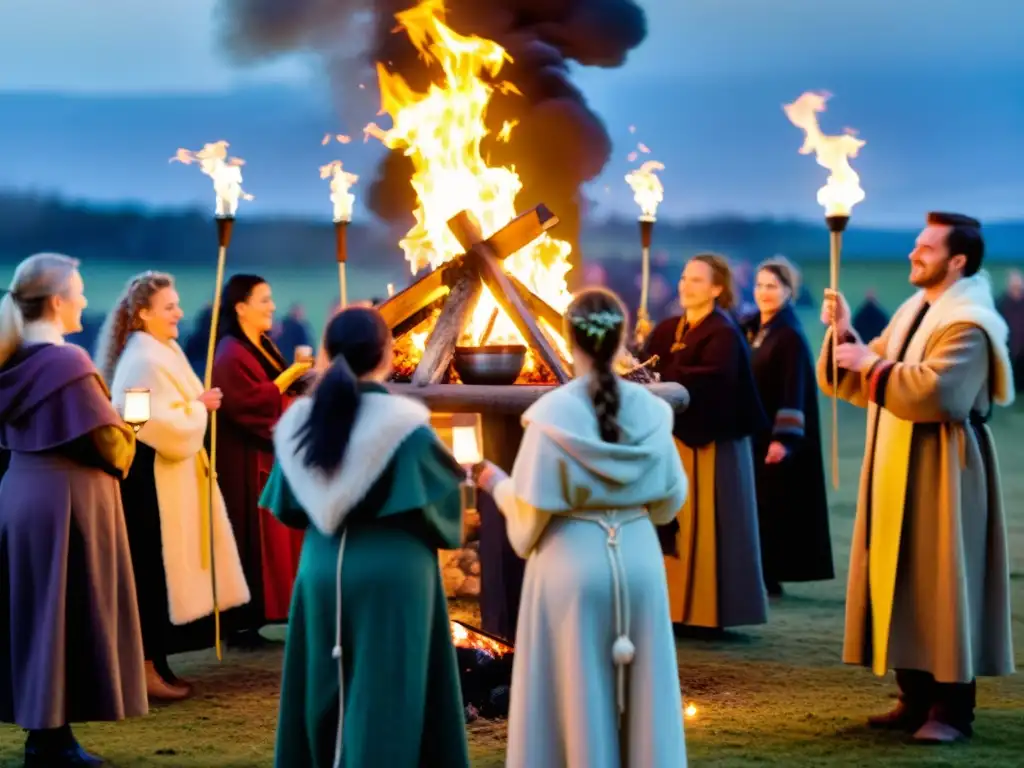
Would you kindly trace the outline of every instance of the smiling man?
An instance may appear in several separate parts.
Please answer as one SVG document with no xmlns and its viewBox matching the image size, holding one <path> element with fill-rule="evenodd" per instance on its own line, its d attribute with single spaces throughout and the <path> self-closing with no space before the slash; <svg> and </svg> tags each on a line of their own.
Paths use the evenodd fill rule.
<svg viewBox="0 0 1024 768">
<path fill-rule="evenodd" d="M 970 737 L 974 718 L 976 677 L 1012 674 L 1013 668 L 1006 527 L 994 442 L 986 423 L 994 404 L 1010 405 L 1014 395 L 1005 323 L 996 311 L 988 278 L 980 270 L 985 250 L 980 223 L 960 214 L 931 213 L 910 255 L 910 282 L 920 289 L 897 310 L 880 336 L 864 345 L 851 328 L 849 307 L 842 295 L 826 291 L 821 320 L 837 330 L 838 396 L 868 410 L 868 428 L 852 548 L 847 596 L 844 662 L 871 667 L 880 676 L 894 668 L 901 695 L 895 710 L 869 720 L 872 727 L 906 730 L 923 742 L 952 742 Z M 832 394 L 832 332 L 830 328 L 818 364 L 819 383 Z"/>
</svg>

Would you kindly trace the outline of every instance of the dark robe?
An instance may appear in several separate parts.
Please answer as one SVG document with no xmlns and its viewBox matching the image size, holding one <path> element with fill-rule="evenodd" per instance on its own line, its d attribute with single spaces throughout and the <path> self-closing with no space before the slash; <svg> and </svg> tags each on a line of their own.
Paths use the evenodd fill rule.
<svg viewBox="0 0 1024 768">
<path fill-rule="evenodd" d="M 0 371 L 0 446 L 11 452 L 10 468 L 0 483 L 0 720 L 29 729 L 51 729 L 72 722 L 118 720 L 148 712 L 143 655 L 133 573 L 118 483 L 132 461 L 134 436 L 111 405 L 106 387 L 85 351 L 73 345 L 41 344 L 21 347 Z"/>
<path fill-rule="evenodd" d="M 747 345 L 739 326 L 723 311 L 716 309 L 694 327 L 688 327 L 681 316 L 665 320 L 652 331 L 642 357 L 659 356 L 655 369 L 663 381 L 680 382 L 690 394 L 689 408 L 675 416 L 674 436 L 690 481 L 690 496 L 674 522 L 658 528 L 666 563 L 672 618 L 677 623 L 713 628 L 760 624 L 767 621 L 767 602 L 760 555 L 751 437 L 764 429 L 767 422 L 754 382 Z"/>
<path fill-rule="evenodd" d="M 260 501 L 288 525 L 306 532 L 286 643 L 275 759 L 278 768 L 332 768 L 339 725 L 339 699 L 344 700 L 342 768 L 430 768 L 469 768 L 458 668 L 436 550 L 458 547 L 462 538 L 461 482 L 466 475 L 431 430 L 426 408 L 389 396 L 382 387 L 367 383 L 358 419 L 372 427 L 362 431 L 357 423 L 341 466 L 328 480 L 333 489 L 327 493 L 308 477 L 315 473 L 296 459 L 288 438 L 308 411 L 281 422 L 279 457 Z M 282 441 L 289 455 L 280 456 Z"/>
<path fill-rule="evenodd" d="M 753 372 L 760 398 L 770 423 L 754 437 L 754 462 L 757 490 L 762 562 L 766 583 L 826 580 L 834 578 L 825 475 L 821 441 L 816 375 L 811 351 L 794 310 L 788 304 L 762 327 L 759 316 L 752 318 L 746 328 L 752 351 Z M 789 452 L 781 463 L 768 465 L 764 459 L 772 441 L 782 443 Z"/>
<path fill-rule="evenodd" d="M 230 629 L 257 629 L 265 624 L 286 621 L 302 545 L 302 532 L 285 527 L 268 511 L 259 507 L 258 501 L 273 466 L 272 430 L 288 403 L 273 380 L 288 367 L 269 339 L 264 338 L 263 349 L 258 349 L 247 339 L 228 335 L 219 341 L 213 372 L 213 385 L 223 391 L 223 401 L 217 417 L 217 477 L 234 531 L 251 597 L 249 605 L 232 611 Z"/>
<path fill-rule="evenodd" d="M 1009 327 L 1009 350 L 1016 391 L 1024 393 L 1024 296 L 1014 297 L 1005 293 L 998 301 L 997 308 Z"/>
<path fill-rule="evenodd" d="M 856 310 L 851 320 L 853 327 L 862 339 L 869 341 L 877 337 L 883 332 L 889 321 L 889 317 L 875 298 L 866 298 Z"/>
</svg>

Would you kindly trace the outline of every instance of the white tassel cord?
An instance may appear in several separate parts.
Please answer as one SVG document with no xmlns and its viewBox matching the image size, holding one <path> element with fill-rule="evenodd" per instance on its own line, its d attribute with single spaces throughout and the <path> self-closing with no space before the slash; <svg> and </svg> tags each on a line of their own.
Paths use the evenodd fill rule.
<svg viewBox="0 0 1024 768">
<path fill-rule="evenodd" d="M 338 664 L 339 708 L 335 752 L 333 768 L 340 768 L 343 742 L 344 708 L 345 689 L 344 682 L 342 643 L 342 566 L 347 534 L 347 529 L 343 529 L 341 536 L 337 560 L 336 587 L 336 630 L 335 637 L 336 641 L 331 654 Z"/>
<path fill-rule="evenodd" d="M 607 535 L 606 546 L 612 575 L 615 630 L 616 638 L 612 647 L 612 659 L 616 669 L 616 697 L 619 720 L 626 711 L 626 667 L 632 662 L 635 655 L 635 647 L 629 637 L 630 617 L 630 609 L 627 578 L 619 546 L 619 532 L 624 525 L 647 517 L 646 513 L 638 512 L 634 515 L 612 523 L 613 513 L 608 512 L 604 518 L 589 517 L 581 515 L 570 515 L 574 519 L 594 523 L 602 527 Z"/>
</svg>

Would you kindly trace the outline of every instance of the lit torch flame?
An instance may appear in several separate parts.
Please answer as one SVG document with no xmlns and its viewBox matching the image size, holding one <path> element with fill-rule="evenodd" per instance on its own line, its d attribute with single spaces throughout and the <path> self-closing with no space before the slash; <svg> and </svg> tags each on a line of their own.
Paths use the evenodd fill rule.
<svg viewBox="0 0 1024 768">
<path fill-rule="evenodd" d="M 350 191 L 351 186 L 357 182 L 359 177 L 344 170 L 341 161 L 335 160 L 320 168 L 320 179 L 330 179 L 330 185 L 331 193 L 330 198 L 334 206 L 334 222 L 351 222 L 352 213 L 355 197 Z"/>
<path fill-rule="evenodd" d="M 187 165 L 198 162 L 203 173 L 212 178 L 216 197 L 215 215 L 220 218 L 235 217 L 240 199 L 253 200 L 253 196 L 245 192 L 242 187 L 242 167 L 245 163 L 242 159 L 228 156 L 228 142 L 222 140 L 217 142 L 206 144 L 201 150 L 195 151 L 180 148 L 170 162 L 180 162 Z"/>
<path fill-rule="evenodd" d="M 493 92 L 519 93 L 512 84 L 495 82 L 505 62 L 512 60 L 497 42 L 458 34 L 443 24 L 443 0 L 422 0 L 418 6 L 396 14 L 399 24 L 425 61 L 436 62 L 444 74 L 423 93 L 414 91 L 403 78 L 388 71 L 381 62 L 377 66 L 382 112 L 391 116 L 393 125 L 388 131 L 372 123 L 363 130 L 366 137 L 375 137 L 390 149 L 403 152 L 414 164 L 411 184 L 418 198 L 414 225 L 400 242 L 413 275 L 425 268 L 434 268 L 462 254 L 464 250 L 448 227 L 447 221 L 462 210 L 468 210 L 479 224 L 486 238 L 516 217 L 515 198 L 523 185 L 513 167 L 490 167 L 483 158 L 480 145 L 488 134 L 484 119 Z M 569 269 L 570 245 L 545 234 L 504 261 L 504 269 L 558 311 L 564 311 L 571 299 L 564 280 Z M 467 336 L 475 339 L 483 332 L 498 305 L 486 287 L 467 326 Z M 487 336 L 492 343 L 523 343 L 521 335 L 503 311 Z M 496 138 L 507 142 L 515 122 L 506 122 Z"/>
<path fill-rule="evenodd" d="M 697 714 L 697 707 L 691 703 L 686 705 L 684 712 L 685 716 L 690 719 L 694 718 Z"/>
<path fill-rule="evenodd" d="M 656 173 L 665 169 L 663 164 L 654 160 L 644 162 L 638 169 L 626 175 L 625 179 L 634 192 L 634 199 L 642 210 L 641 220 L 654 221 L 658 206 L 663 199 L 663 187 Z"/>
<path fill-rule="evenodd" d="M 849 133 L 832 136 L 824 134 L 819 127 L 817 113 L 825 111 L 829 94 L 823 93 L 805 92 L 794 102 L 783 107 L 786 115 L 793 124 L 805 132 L 805 141 L 799 152 L 803 154 L 815 153 L 818 164 L 830 171 L 826 185 L 818 191 L 817 200 L 824 207 L 827 216 L 839 215 L 848 216 L 855 205 L 865 199 L 865 193 L 860 187 L 858 175 L 849 164 L 849 158 L 855 157 L 866 142 Z"/>
</svg>

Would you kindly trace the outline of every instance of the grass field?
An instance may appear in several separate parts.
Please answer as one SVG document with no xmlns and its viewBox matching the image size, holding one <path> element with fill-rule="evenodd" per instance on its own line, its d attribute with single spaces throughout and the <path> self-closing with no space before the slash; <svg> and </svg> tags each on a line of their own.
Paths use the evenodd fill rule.
<svg viewBox="0 0 1024 768">
<path fill-rule="evenodd" d="M 863 412 L 841 406 L 841 488 L 831 495 L 832 526 L 838 575 L 834 582 L 789 588 L 787 597 L 773 603 L 769 624 L 714 642 L 680 641 L 677 655 L 685 697 L 699 709 L 687 723 L 687 738 L 693 766 L 839 767 L 883 764 L 891 768 L 907 766 L 962 766 L 966 768 L 1009 768 L 1024 763 L 1024 677 L 980 681 L 978 719 L 973 744 L 939 749 L 909 745 L 895 736 L 870 733 L 861 727 L 865 716 L 891 706 L 892 682 L 840 664 L 845 577 L 864 431 Z M 197 683 L 197 693 L 190 701 L 155 709 L 148 717 L 116 725 L 84 725 L 76 730 L 84 743 L 120 767 L 247 768 L 272 765 L 281 651 L 277 648 L 251 653 L 230 653 L 220 665 L 209 651 L 177 658 L 176 669 Z M 1015 639 L 1019 657 L 1024 649 L 1024 478 L 1019 474 L 1024 448 L 1024 407 L 998 412 L 993 424 L 1001 459 L 1006 507 L 1009 517 Z M 846 268 L 844 279 L 852 299 L 873 285 L 890 310 L 908 293 L 904 263 Z M 479 722 L 468 727 L 475 768 L 495 768 L 503 764 L 504 724 Z M 19 766 L 23 735 L 13 728 L 0 728 L 0 768 Z M 813 344 L 821 337 L 811 311 L 804 318 Z M 816 268 L 807 275 L 812 284 L 823 285 L 824 271 Z M 474 605 L 453 605 L 453 615 L 473 615 Z M 314 291 L 327 289 L 310 287 L 301 298 L 312 307 Z"/>
</svg>

